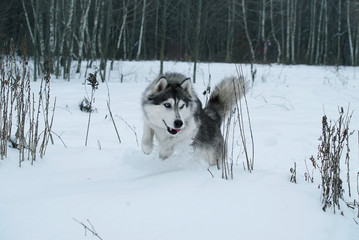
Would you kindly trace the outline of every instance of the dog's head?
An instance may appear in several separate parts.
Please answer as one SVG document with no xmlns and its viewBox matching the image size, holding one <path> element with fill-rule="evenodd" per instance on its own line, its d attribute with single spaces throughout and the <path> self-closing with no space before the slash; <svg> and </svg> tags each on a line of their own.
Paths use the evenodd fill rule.
<svg viewBox="0 0 359 240">
<path fill-rule="evenodd" d="M 180 81 L 173 81 L 164 77 L 160 77 L 151 88 L 143 108 L 145 113 L 146 120 L 153 125 L 166 131 L 173 137 L 177 136 L 185 128 L 188 121 L 193 116 L 194 106 L 192 87 L 190 79 L 186 78 Z"/>
</svg>

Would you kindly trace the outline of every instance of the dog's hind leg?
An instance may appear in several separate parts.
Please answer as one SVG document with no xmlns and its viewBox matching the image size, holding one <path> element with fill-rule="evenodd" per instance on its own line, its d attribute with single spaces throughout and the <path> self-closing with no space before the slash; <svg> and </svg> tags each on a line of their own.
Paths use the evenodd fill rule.
<svg viewBox="0 0 359 240">
<path fill-rule="evenodd" d="M 146 154 L 150 154 L 152 150 L 153 146 L 154 131 L 148 124 L 144 123 L 143 129 L 142 144 L 141 142 L 142 151 Z"/>
</svg>

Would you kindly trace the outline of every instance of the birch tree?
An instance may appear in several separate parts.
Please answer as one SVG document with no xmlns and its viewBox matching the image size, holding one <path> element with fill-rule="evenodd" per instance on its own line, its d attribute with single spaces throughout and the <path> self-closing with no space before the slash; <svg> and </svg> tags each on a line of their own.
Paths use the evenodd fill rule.
<svg viewBox="0 0 359 240">
<path fill-rule="evenodd" d="M 251 61 L 252 63 L 255 62 L 255 55 L 253 47 L 252 40 L 249 34 L 247 20 L 246 7 L 245 2 L 246 1 L 242 0 L 242 12 L 244 27 L 245 34 L 248 41 L 249 46 L 251 55 Z"/>
<path fill-rule="evenodd" d="M 83 56 L 83 50 L 85 39 L 85 32 L 86 26 L 88 22 L 88 16 L 91 3 L 91 0 L 81 0 L 81 10 L 82 8 L 81 15 L 80 24 L 79 28 L 78 41 L 78 63 L 76 72 L 79 73 L 81 68 L 81 64 Z"/>
<path fill-rule="evenodd" d="M 162 24 L 162 33 L 161 40 L 160 57 L 160 74 L 163 74 L 163 70 L 164 54 L 165 48 L 166 34 L 167 24 L 166 26 L 167 16 L 167 0 L 163 0 L 163 7 Z"/>
<path fill-rule="evenodd" d="M 155 5 L 156 3 L 155 17 L 155 21 L 154 38 L 154 59 L 158 59 L 158 55 L 157 50 L 158 46 L 157 41 L 158 43 L 158 30 L 159 14 L 159 0 L 156 0 L 156 1 Z"/>
<path fill-rule="evenodd" d="M 291 28 L 291 13 L 290 15 L 291 9 L 291 5 L 293 0 L 288 0 L 287 3 L 287 14 L 286 35 L 286 62 L 289 63 L 290 59 L 290 44 Z"/>
<path fill-rule="evenodd" d="M 321 39 L 322 34 L 323 18 L 324 0 L 321 0 L 320 8 L 319 12 L 319 16 L 317 28 L 318 28 L 317 33 L 316 45 L 317 45 L 316 49 L 315 62 L 313 63 L 318 64 L 319 64 L 319 56 L 321 52 L 322 48 L 322 43 L 321 45 L 322 37 Z"/>
<path fill-rule="evenodd" d="M 202 6 L 202 0 L 198 0 L 197 11 L 197 16 L 195 33 L 194 52 L 194 58 L 193 77 L 193 83 L 196 83 L 196 78 L 197 64 L 199 52 L 199 42 L 201 26 L 201 22 Z"/>
<path fill-rule="evenodd" d="M 270 13 L 271 25 L 272 35 L 275 42 L 277 46 L 277 63 L 279 63 L 281 58 L 281 47 L 279 42 L 276 36 L 276 31 L 274 26 L 273 11 L 273 0 L 270 0 Z"/>
<path fill-rule="evenodd" d="M 260 36 L 263 46 L 263 62 L 267 62 L 267 54 L 268 44 L 266 38 L 265 32 L 266 16 L 266 0 L 262 0 L 261 3 L 260 17 L 261 21 L 260 26 Z"/>
<path fill-rule="evenodd" d="M 139 38 L 138 43 L 138 49 L 136 57 L 136 60 L 138 60 L 141 52 L 142 41 L 144 28 L 145 22 L 146 3 L 146 0 L 143 0 L 143 6 L 141 22 Z"/>
<path fill-rule="evenodd" d="M 104 19 L 105 13 L 101 22 L 100 32 L 100 34 L 102 29 L 105 28 L 104 37 L 104 41 L 101 39 L 98 40 L 99 43 L 104 43 L 101 48 L 99 47 L 101 54 L 100 68 L 101 72 L 101 78 L 103 82 L 106 81 L 107 65 L 108 56 L 109 50 L 109 43 L 111 30 L 112 22 L 112 0 L 108 0 L 107 3 L 107 9 L 106 20 Z M 105 11 L 105 8 L 103 4 L 102 11 Z M 98 36 L 102 36 L 103 35 L 99 34 Z"/>
<path fill-rule="evenodd" d="M 48 49 L 49 53 L 48 62 L 49 71 L 50 73 L 54 73 L 54 61 L 56 45 L 56 22 L 57 24 L 56 15 L 56 11 L 55 0 L 50 0 L 49 17 L 49 44 Z"/>
<path fill-rule="evenodd" d="M 297 20 L 296 21 L 297 15 L 296 16 L 297 11 L 297 0 L 292 0 L 291 5 L 290 17 L 291 19 L 291 39 L 291 63 L 294 64 L 295 64 L 295 39 Z"/>
<path fill-rule="evenodd" d="M 46 70 L 59 76 L 63 73 L 64 78 L 69 78 L 70 65 L 73 60 L 78 60 L 76 70 L 78 72 L 83 61 L 87 60 L 90 68 L 94 60 L 101 59 L 99 68 L 103 71 L 106 60 L 112 58 L 110 71 L 116 59 L 161 59 L 160 72 L 162 72 L 164 59 L 195 61 L 196 69 L 198 60 L 237 62 L 249 61 L 253 63 L 258 58 L 264 62 L 284 62 L 294 64 L 298 62 L 308 64 L 342 64 L 355 65 L 359 64 L 359 1 L 347 0 L 224 0 L 220 2 L 198 0 L 194 1 L 184 0 L 77 0 L 22 0 L 12 2 L 0 10 L 3 17 L 0 20 L 0 34 L 15 38 L 16 49 L 21 49 L 20 44 L 25 36 L 29 39 L 27 45 L 27 53 L 35 60 L 34 81 L 41 71 L 40 66 L 49 66 Z M 274 43 L 269 49 L 270 39 Z"/>
<path fill-rule="evenodd" d="M 328 58 L 328 5 L 327 0 L 324 0 L 324 23 L 323 21 L 324 27 L 324 38 L 323 61 L 322 63 L 325 64 L 327 64 Z"/>
<path fill-rule="evenodd" d="M 113 53 L 113 58 L 111 64 L 111 70 L 113 70 L 113 65 L 116 55 L 119 51 L 121 44 L 122 38 L 123 40 L 123 35 L 126 24 L 127 18 L 127 5 L 125 0 L 123 0 L 123 11 L 122 22 L 119 34 L 115 48 L 114 55 Z"/>
<path fill-rule="evenodd" d="M 33 28 L 29 19 L 29 17 L 26 6 L 24 0 L 22 0 L 22 4 L 26 21 L 28 28 L 29 33 L 31 38 L 32 43 L 34 47 L 35 52 L 34 53 L 34 81 L 36 81 L 37 66 L 36 49 L 37 44 L 36 41 L 36 29 L 34 34 Z M 36 25 L 36 20 L 35 23 Z"/>
<path fill-rule="evenodd" d="M 342 13 L 342 0 L 338 0 L 338 9 L 337 28 L 337 32 L 336 37 L 337 35 L 337 64 L 339 65 L 340 60 L 341 56 L 341 38 L 342 32 L 341 27 L 342 27 L 341 23 Z"/>
<path fill-rule="evenodd" d="M 314 52 L 315 42 L 316 30 L 315 32 L 316 22 L 316 0 L 312 0 L 311 3 L 312 4 L 311 7 L 310 26 L 310 31 L 309 35 L 307 51 L 306 56 L 307 62 L 311 64 L 313 63 Z"/>
<path fill-rule="evenodd" d="M 351 30 L 350 15 L 350 0 L 346 0 L 347 8 L 346 18 L 347 22 L 347 28 L 348 36 L 349 46 L 350 60 L 350 64 L 353 65 L 354 65 L 354 54 L 352 38 Z"/>
<path fill-rule="evenodd" d="M 65 29 L 64 40 L 65 48 L 66 50 L 64 56 L 63 55 L 65 62 L 64 60 L 63 77 L 65 79 L 70 80 L 70 76 L 71 62 L 72 57 L 73 39 L 74 35 L 73 30 L 73 23 L 75 0 L 70 0 L 68 8 L 68 15 Z"/>
<path fill-rule="evenodd" d="M 94 0 L 94 12 L 93 23 L 93 27 L 91 37 L 91 39 L 88 39 L 89 43 L 91 43 L 91 57 L 90 68 L 92 65 L 92 61 L 96 59 L 97 55 L 97 35 L 99 30 L 98 27 L 101 3 L 103 1 L 99 0 Z"/>
<path fill-rule="evenodd" d="M 226 62 L 228 62 L 232 61 L 233 44 L 234 36 L 234 29 L 235 11 L 235 0 L 228 0 L 228 9 L 227 28 L 227 33 L 226 52 Z"/>
</svg>

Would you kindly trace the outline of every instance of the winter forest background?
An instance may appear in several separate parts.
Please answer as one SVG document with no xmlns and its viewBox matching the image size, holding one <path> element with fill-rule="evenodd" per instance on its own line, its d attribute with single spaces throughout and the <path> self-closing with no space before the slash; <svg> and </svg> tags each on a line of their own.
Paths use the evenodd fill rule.
<svg viewBox="0 0 359 240">
<path fill-rule="evenodd" d="M 25 52 L 35 60 L 35 75 L 45 70 L 68 79 L 71 61 L 77 60 L 80 68 L 81 61 L 88 61 L 88 66 L 92 65 L 92 60 L 101 59 L 101 70 L 117 59 L 130 60 L 170 60 L 216 62 L 243 62 L 330 65 L 359 65 L 359 1 L 351 0 L 220 0 L 103 0 L 2 0 L 0 4 L 0 50 L 13 39 L 17 54 L 21 55 Z"/>
<path fill-rule="evenodd" d="M 127 239 L 207 239 L 236 239 L 347 240 L 359 239 L 359 113 L 359 0 L 0 0 L 0 240 Z M 140 143 L 143 127 L 141 112 L 142 92 L 158 74 L 167 71 L 175 71 L 191 77 L 198 97 L 202 103 L 206 102 L 210 91 L 223 77 L 238 76 L 251 82 L 249 91 L 223 125 L 224 142 L 228 150 L 220 162 L 220 170 L 193 154 L 193 149 L 182 144 L 166 162 L 159 159 L 157 141 L 150 156 L 142 153 Z"/>
</svg>

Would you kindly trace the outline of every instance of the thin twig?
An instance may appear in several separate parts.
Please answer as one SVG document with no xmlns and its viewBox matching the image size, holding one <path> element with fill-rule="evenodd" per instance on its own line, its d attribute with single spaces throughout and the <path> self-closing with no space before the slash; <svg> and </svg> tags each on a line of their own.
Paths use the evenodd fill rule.
<svg viewBox="0 0 359 240">
<path fill-rule="evenodd" d="M 137 146 L 139 146 L 139 144 L 137 134 L 134 128 L 130 126 L 127 122 L 128 121 L 125 121 L 122 117 L 118 116 L 117 117 L 125 123 L 131 130 L 134 134 L 136 139 Z"/>
<path fill-rule="evenodd" d="M 213 179 L 214 177 L 214 176 L 212 172 L 211 172 L 209 168 L 207 168 L 207 170 L 211 175 Z"/>
<path fill-rule="evenodd" d="M 51 131 L 51 133 L 58 137 L 63 144 L 66 149 L 67 147 L 67 146 L 63 140 L 62 141 L 61 135 L 59 135 L 53 131 Z"/>
<path fill-rule="evenodd" d="M 252 150 L 251 168 L 252 171 L 254 168 L 254 156 L 255 152 L 254 139 L 252 127 L 250 115 L 249 110 L 246 94 L 246 90 L 245 85 L 247 83 L 243 82 L 243 97 L 245 101 L 246 110 L 248 122 L 249 129 L 251 138 Z M 242 72 L 242 78 L 239 78 L 243 81 L 244 81 L 243 74 L 243 69 Z M 237 68 L 237 65 L 236 66 Z"/>
<path fill-rule="evenodd" d="M 118 137 L 119 143 L 121 143 L 121 139 L 119 133 L 115 122 L 113 116 L 112 112 L 110 108 L 110 103 L 111 99 L 110 96 L 110 92 L 108 84 L 108 81 L 105 81 L 107 89 L 108 97 L 107 105 L 111 119 L 115 129 L 117 137 Z"/>
<path fill-rule="evenodd" d="M 110 104 L 108 100 L 107 103 L 107 105 L 110 116 L 111 119 L 115 129 L 117 137 L 119 141 L 119 143 L 121 143 L 121 139 L 119 133 L 115 122 L 113 116 L 112 112 L 110 108 Z"/>
<path fill-rule="evenodd" d="M 82 222 L 78 221 L 77 219 L 73 218 L 74 222 L 75 221 L 84 227 L 85 231 L 90 231 L 93 235 L 97 237 L 98 239 L 103 240 L 98 234 L 94 228 L 91 222 L 87 219 L 87 221 L 91 226 L 92 229 L 90 229 L 87 225 Z"/>
</svg>

